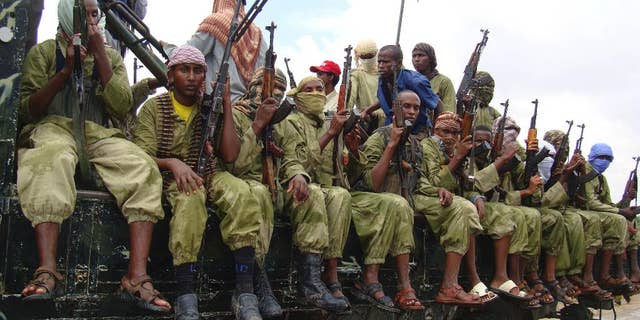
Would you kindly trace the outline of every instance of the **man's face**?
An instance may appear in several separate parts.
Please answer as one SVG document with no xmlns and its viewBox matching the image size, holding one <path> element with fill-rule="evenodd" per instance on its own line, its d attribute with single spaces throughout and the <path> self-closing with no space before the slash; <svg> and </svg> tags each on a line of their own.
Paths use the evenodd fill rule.
<svg viewBox="0 0 640 320">
<path fill-rule="evenodd" d="M 485 131 L 475 131 L 474 147 L 478 147 L 484 143 L 485 142 L 491 144 L 491 135 L 489 132 Z"/>
<path fill-rule="evenodd" d="M 317 77 L 321 79 L 324 83 L 325 87 L 333 86 L 332 85 L 332 83 L 334 75 L 332 73 L 320 71 L 318 72 L 316 72 Z"/>
<path fill-rule="evenodd" d="M 419 112 L 420 106 L 420 102 L 418 97 L 414 94 L 410 94 L 404 93 L 406 94 L 402 94 L 398 97 L 400 105 L 402 108 L 404 119 L 409 121 L 413 123 L 416 119 Z"/>
<path fill-rule="evenodd" d="M 87 2 L 85 6 L 86 12 L 87 25 L 88 24 L 95 25 L 97 25 L 100 20 L 102 17 L 97 5 L 97 3 L 93 3 Z"/>
<path fill-rule="evenodd" d="M 430 59 L 429 57 L 424 51 L 420 50 L 413 50 L 412 55 L 412 61 L 413 65 L 416 70 L 417 71 L 421 73 L 429 72 L 430 70 Z"/>
<path fill-rule="evenodd" d="M 311 80 L 302 87 L 301 92 L 313 93 L 314 92 L 320 93 L 324 94 L 324 86 L 322 81 L 318 80 Z"/>
<path fill-rule="evenodd" d="M 378 68 L 379 74 L 383 77 L 389 77 L 393 76 L 394 71 L 396 70 L 398 63 L 393 59 L 392 54 L 389 50 L 381 51 L 378 56 Z"/>
<path fill-rule="evenodd" d="M 170 83 L 173 83 L 174 91 L 180 95 L 186 97 L 194 97 L 198 96 L 202 87 L 205 77 L 205 70 L 203 66 L 198 64 L 192 64 L 188 63 L 186 64 L 180 64 L 173 67 L 168 74 Z"/>
<path fill-rule="evenodd" d="M 459 127 L 457 129 L 441 128 L 436 128 L 434 131 L 436 135 L 444 140 L 452 140 L 456 142 L 458 142 L 460 138 L 461 130 Z"/>
</svg>

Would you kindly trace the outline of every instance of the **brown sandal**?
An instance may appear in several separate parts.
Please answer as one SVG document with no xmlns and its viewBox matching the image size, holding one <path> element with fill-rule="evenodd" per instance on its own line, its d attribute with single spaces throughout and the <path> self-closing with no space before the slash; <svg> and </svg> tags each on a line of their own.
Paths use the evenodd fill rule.
<svg viewBox="0 0 640 320">
<path fill-rule="evenodd" d="M 410 288 L 405 288 L 397 292 L 394 301 L 395 305 L 401 309 L 406 310 L 424 310 L 424 307 L 419 299 L 418 300 L 415 296 L 416 291 L 412 288 L 408 287 Z M 409 296 L 413 295 L 414 297 Z"/>
<path fill-rule="evenodd" d="M 157 312 L 167 312 L 172 309 L 158 305 L 154 303 L 158 299 L 166 301 L 159 292 L 154 288 L 151 277 L 146 274 L 135 279 L 128 279 L 126 275 L 121 279 L 120 296 L 123 300 L 134 302 L 139 308 L 150 311 Z"/>
<path fill-rule="evenodd" d="M 469 307 L 478 307 L 484 305 L 479 295 L 469 294 L 464 291 L 461 286 L 457 285 L 451 288 L 440 288 L 439 292 L 435 300 L 438 303 L 455 305 Z"/>
<path fill-rule="evenodd" d="M 63 280 L 63 276 L 55 270 L 44 267 L 40 267 L 34 272 L 33 279 L 27 285 L 27 287 L 32 286 L 36 287 L 36 291 L 39 287 L 46 291 L 43 293 L 35 293 L 35 289 L 31 295 L 23 295 L 23 301 L 32 301 L 51 300 L 61 294 L 61 287 L 57 284 Z"/>
</svg>

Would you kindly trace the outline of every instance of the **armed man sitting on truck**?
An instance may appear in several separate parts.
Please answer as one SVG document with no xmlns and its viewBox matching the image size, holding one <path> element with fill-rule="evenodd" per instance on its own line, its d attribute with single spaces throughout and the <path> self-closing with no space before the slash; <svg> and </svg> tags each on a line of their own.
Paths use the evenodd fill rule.
<svg viewBox="0 0 640 320">
<path fill-rule="evenodd" d="M 268 250 L 273 230 L 274 218 L 274 204 L 268 188 L 263 184 L 265 172 L 265 161 L 271 161 L 263 158 L 265 143 L 263 136 L 277 109 L 277 103 L 283 98 L 287 83 L 284 73 L 278 69 L 274 70 L 272 98 L 263 99 L 263 93 L 266 69 L 261 67 L 256 72 L 252 80 L 249 84 L 247 93 L 233 105 L 233 115 L 235 128 L 239 134 L 241 143 L 240 152 L 236 161 L 226 165 L 231 173 L 243 180 L 251 186 L 251 191 L 258 199 L 264 215 L 264 222 L 260 225 L 259 246 L 256 250 L 256 269 L 254 273 L 254 283 L 260 304 L 259 307 L 261 315 L 265 318 L 277 317 L 282 315 L 282 310 L 272 292 L 264 265 L 264 257 Z M 275 189 L 276 194 L 281 190 Z M 275 180 L 270 182 L 275 184 Z"/>
<path fill-rule="evenodd" d="M 424 153 L 421 144 L 400 119 L 412 123 L 418 116 L 421 101 L 414 92 L 406 90 L 397 94 L 394 124 L 379 129 L 365 142 L 363 153 L 367 162 L 362 186 L 366 190 L 373 190 L 381 198 L 396 199 L 395 212 L 390 208 L 382 210 L 366 210 L 366 197 L 370 197 L 371 193 L 353 191 L 354 221 L 356 231 L 364 241 L 369 232 L 377 227 L 383 230 L 389 228 L 387 220 L 397 223 L 398 231 L 413 225 L 412 205 L 418 213 L 425 215 L 429 224 L 439 238 L 446 252 L 443 280 L 436 301 L 440 303 L 473 306 L 478 306 L 489 301 L 491 297 L 468 294 L 459 286 L 457 276 L 463 256 L 467 251 L 470 238 L 482 231 L 475 208 L 472 203 L 462 198 L 454 196 L 444 188 L 433 187 L 427 176 L 429 159 L 432 155 Z M 416 295 L 410 285 L 404 285 L 396 296 L 397 304 L 400 308 L 415 308 L 422 305 L 417 303 L 409 304 Z M 405 230 L 394 236 L 389 235 L 383 238 L 396 239 L 390 246 L 395 249 L 407 235 Z M 403 281 L 402 275 L 407 266 L 401 264 L 404 255 L 397 255 L 396 260 L 399 276 L 399 280 Z M 366 276 L 364 288 L 372 296 L 381 296 L 374 289 L 375 283 L 368 283 Z M 409 210 L 410 219 L 405 221 L 403 212 L 406 206 Z M 374 247 L 371 251 L 376 252 L 383 248 Z"/>
<path fill-rule="evenodd" d="M 520 258 L 514 265 L 520 264 L 520 270 L 511 270 L 518 275 L 512 277 L 525 291 L 533 293 L 540 298 L 542 303 L 552 303 L 555 297 L 565 303 L 576 303 L 575 299 L 565 291 L 555 277 L 555 261 L 561 245 L 564 241 L 564 225 L 561 212 L 545 208 L 534 208 L 523 205 L 532 203 L 534 198 L 539 202 L 542 191 L 542 179 L 538 173 L 537 166 L 532 166 L 530 174 L 526 172 L 526 160 L 524 149 L 516 140 L 520 132 L 520 127 L 510 116 L 497 118 L 493 123 L 492 132 L 480 134 L 476 134 L 476 140 L 490 144 L 493 149 L 485 151 L 492 153 L 507 149 L 509 145 L 515 145 L 519 151 L 519 155 L 509 168 L 500 173 L 500 184 L 494 188 L 492 194 L 496 201 L 500 201 L 522 212 L 526 220 L 528 235 L 527 244 Z M 545 250 L 545 281 L 540 280 L 538 273 L 538 262 L 541 249 Z M 527 153 L 535 155 L 538 150 L 538 140 L 527 141 Z M 500 140 L 503 142 L 501 148 L 492 144 Z M 495 136 L 501 134 L 503 138 L 496 141 Z M 525 271 L 529 282 L 528 284 L 524 279 Z M 533 164 L 534 159 L 527 159 Z"/>
<path fill-rule="evenodd" d="M 40 265 L 31 281 L 22 292 L 26 300 L 38 300 L 51 299 L 61 291 L 62 276 L 56 271 L 56 253 L 60 224 L 72 214 L 76 200 L 76 187 L 74 176 L 80 153 L 85 153 L 106 187 L 113 195 L 129 225 L 131 248 L 128 272 L 121 280 L 121 294 L 136 299 L 138 306 L 152 311 L 168 311 L 171 307 L 154 288 L 146 269 L 154 222 L 164 217 L 160 200 L 162 178 L 152 159 L 134 144 L 124 139 L 120 130 L 106 127 L 110 117 L 122 118 L 132 106 L 132 97 L 124 65 L 118 53 L 104 46 L 104 41 L 97 27 L 97 20 L 100 15 L 96 1 L 86 0 L 85 4 L 87 25 L 81 27 L 88 37 L 82 40 L 78 52 L 74 52 L 74 41 L 79 40 L 73 29 L 74 11 L 83 12 L 79 6 L 74 10 L 74 0 L 61 0 L 58 5 L 59 29 L 55 40 L 47 40 L 33 47 L 26 56 L 20 92 L 20 120 L 23 125 L 19 140 L 17 181 L 20 204 L 25 215 L 31 222 L 35 229 Z M 80 100 L 73 76 L 75 66 L 83 77 L 78 80 L 84 83 L 82 110 L 85 114 L 84 131 L 74 136 L 86 139 L 86 146 L 78 145 L 74 138 L 72 116 L 79 113 L 76 109 Z M 75 61 L 81 61 L 82 65 L 76 65 Z"/>
<path fill-rule="evenodd" d="M 591 270 L 583 274 L 588 275 L 587 282 L 582 275 L 586 266 L 587 252 L 592 252 L 588 260 L 591 260 L 589 270 L 593 268 L 593 258 L 598 248 L 602 246 L 602 227 L 599 216 L 595 213 L 584 210 L 580 210 L 568 204 L 569 200 L 569 182 L 575 171 L 581 171 L 586 161 L 580 153 L 574 153 L 566 165 L 564 163 L 569 154 L 569 143 L 568 136 L 560 130 L 551 130 L 544 133 L 544 141 L 550 143 L 556 151 L 553 163 L 547 164 L 548 168 L 540 169 L 542 176 L 547 175 L 547 180 L 558 181 L 553 186 L 549 185 L 549 181 L 545 182 L 545 192 L 542 201 L 542 207 L 558 208 L 563 211 L 563 219 L 565 223 L 565 241 L 557 261 L 556 275 L 560 280 L 562 287 L 567 289 L 571 287 L 563 278 L 568 279 L 571 284 L 576 287 L 583 296 L 590 296 L 599 300 L 612 300 L 612 295 L 609 291 L 603 290 L 593 278 Z"/>
<path fill-rule="evenodd" d="M 203 105 L 201 89 L 204 83 L 207 65 L 201 52 L 194 47 L 186 45 L 174 50 L 167 66 L 170 91 L 151 99 L 141 108 L 135 130 L 134 141 L 152 157 L 164 173 L 164 194 L 171 205 L 173 214 L 170 224 L 169 249 L 172 254 L 177 283 L 176 319 L 198 319 L 198 301 L 195 291 L 197 260 L 208 216 L 206 207 L 207 201 L 216 206 L 223 241 L 233 252 L 236 289 L 232 298 L 232 309 L 237 319 L 260 319 L 259 303 L 254 293 L 253 276 L 255 268 L 256 248 L 260 247 L 258 234 L 264 219 L 259 200 L 254 194 L 251 185 L 221 168 L 217 163 L 221 161 L 228 163 L 235 161 L 240 150 L 240 141 L 234 128 L 229 93 L 225 91 L 222 106 L 210 106 L 214 108 L 223 107 L 222 126 L 217 132 L 215 156 L 210 158 L 201 176 L 197 174 L 197 163 L 200 156 L 204 129 L 201 115 L 216 111 L 202 109 L 209 106 Z M 207 153 L 215 153 L 209 143 Z"/>
<path fill-rule="evenodd" d="M 628 236 L 628 221 L 633 221 L 637 213 L 637 207 L 630 207 L 622 201 L 618 204 L 612 203 L 609 186 L 606 178 L 603 174 L 614 159 L 611 147 L 604 143 L 596 143 L 591 148 L 583 176 L 579 177 L 576 198 L 576 205 L 587 210 L 593 211 L 601 216 L 601 220 L 610 219 L 617 221 L 615 234 L 611 233 L 603 233 L 603 242 L 612 244 L 607 248 L 603 248 L 600 269 L 600 287 L 613 289 L 617 286 L 626 286 L 631 291 L 636 290 L 624 272 L 624 258 Z M 617 263 L 616 278 L 612 278 L 609 272 L 613 254 Z"/>
<path fill-rule="evenodd" d="M 337 268 L 338 260 L 342 255 L 348 233 L 351 217 L 351 196 L 345 188 L 320 185 L 318 168 L 323 160 L 322 154 L 328 143 L 340 132 L 347 119 L 344 113 L 335 114 L 328 130 L 323 133 L 324 114 L 323 109 L 326 103 L 323 81 L 319 77 L 311 76 L 301 80 L 296 88 L 286 93 L 295 101 L 296 109 L 286 119 L 275 126 L 275 141 L 284 151 L 280 172 L 281 183 L 286 190 L 284 197 L 284 209 L 291 221 L 293 234 L 293 243 L 300 252 L 298 265 L 300 279 L 298 287 L 307 302 L 314 306 L 336 312 L 344 312 L 350 307 L 349 303 L 338 280 Z M 321 277 L 321 266 L 324 259 L 325 269 Z"/>
<path fill-rule="evenodd" d="M 471 142 L 471 135 L 459 140 L 462 127 L 460 118 L 456 114 L 445 112 L 437 118 L 433 138 L 423 140 L 423 145 L 428 163 L 428 178 L 433 186 L 445 188 L 459 196 L 463 196 L 473 203 L 477 210 L 484 233 L 493 238 L 495 259 L 495 272 L 489 286 L 502 290 L 504 295 L 521 296 L 520 290 L 517 285 L 509 279 L 507 272 L 507 258 L 509 253 L 518 252 L 526 239 L 526 234 L 517 230 L 513 211 L 502 203 L 494 202 L 485 202 L 485 197 L 479 194 L 479 191 L 485 192 L 497 184 L 497 171 L 506 165 L 514 155 L 516 150 L 512 148 L 508 149 L 492 163 L 482 170 L 478 168 L 472 153 L 474 146 Z M 475 239 L 471 237 L 469 243 L 469 248 L 464 258 L 472 288 L 469 292 L 480 295 L 486 295 L 488 290 L 487 286 L 481 282 L 475 264 Z M 535 299 L 513 297 L 534 304 Z M 471 162 L 476 169 L 471 171 Z"/>
</svg>

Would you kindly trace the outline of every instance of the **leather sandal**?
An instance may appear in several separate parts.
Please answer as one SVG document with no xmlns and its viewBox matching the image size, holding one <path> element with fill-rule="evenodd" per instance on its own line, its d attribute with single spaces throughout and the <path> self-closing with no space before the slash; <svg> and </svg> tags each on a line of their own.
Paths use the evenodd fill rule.
<svg viewBox="0 0 640 320">
<path fill-rule="evenodd" d="M 582 294 L 582 293 L 579 287 L 574 285 L 565 277 L 561 277 L 559 281 L 561 286 L 565 289 L 565 291 L 569 296 L 573 297 L 577 297 Z"/>
<path fill-rule="evenodd" d="M 558 280 L 554 280 L 554 281 L 544 283 L 547 288 L 551 293 L 555 299 L 567 305 L 570 304 L 578 304 L 578 302 L 575 298 L 568 295 L 565 290 L 560 284 Z"/>
<path fill-rule="evenodd" d="M 460 285 L 456 284 L 453 288 L 440 288 L 435 300 L 437 303 L 454 305 L 468 307 L 478 307 L 484 304 L 481 299 L 479 295 L 469 294 L 464 291 Z"/>
<path fill-rule="evenodd" d="M 395 296 L 394 301 L 395 305 L 401 309 L 406 310 L 423 310 L 426 308 L 422 304 L 420 300 L 416 296 L 416 292 L 413 288 L 409 287 L 398 291 Z"/>
<path fill-rule="evenodd" d="M 384 293 L 383 286 L 379 283 L 363 284 L 365 283 L 356 282 L 352 290 L 352 294 L 359 300 L 367 301 L 370 303 L 383 310 L 391 312 L 399 312 L 399 309 L 395 308 L 395 306 L 391 298 Z M 381 292 L 384 294 L 380 297 L 376 297 L 376 293 Z"/>
<path fill-rule="evenodd" d="M 126 275 L 121 278 L 121 286 L 119 292 L 121 299 L 135 303 L 140 309 L 156 312 L 169 312 L 171 307 L 166 307 L 155 304 L 156 300 L 162 300 L 166 301 L 159 292 L 154 288 L 151 277 L 148 275 L 143 275 L 135 279 L 128 279 Z"/>
<path fill-rule="evenodd" d="M 27 285 L 27 287 L 34 286 L 36 290 L 40 288 L 46 291 L 43 293 L 36 293 L 35 290 L 29 295 L 23 296 L 23 301 L 34 301 L 51 300 L 60 295 L 61 293 L 61 286 L 58 284 L 63 280 L 63 276 L 55 270 L 44 267 L 40 267 L 34 272 L 33 279 Z"/>
<path fill-rule="evenodd" d="M 540 301 L 543 304 L 550 304 L 554 302 L 555 302 L 555 298 L 553 296 L 546 287 L 541 279 L 537 279 L 532 281 L 533 286 L 532 289 L 536 292 L 536 296 Z"/>
</svg>

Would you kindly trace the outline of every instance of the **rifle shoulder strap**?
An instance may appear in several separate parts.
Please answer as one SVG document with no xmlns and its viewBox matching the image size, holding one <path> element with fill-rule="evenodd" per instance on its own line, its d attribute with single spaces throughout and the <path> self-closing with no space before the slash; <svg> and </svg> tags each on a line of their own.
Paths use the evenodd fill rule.
<svg viewBox="0 0 640 320">
<path fill-rule="evenodd" d="M 600 174 L 597 171 L 593 170 L 591 171 L 585 175 L 581 176 L 578 181 L 580 184 L 584 184 L 589 182 L 594 179 L 594 178 L 599 177 L 600 183 L 604 182 L 603 181 Z"/>
</svg>

